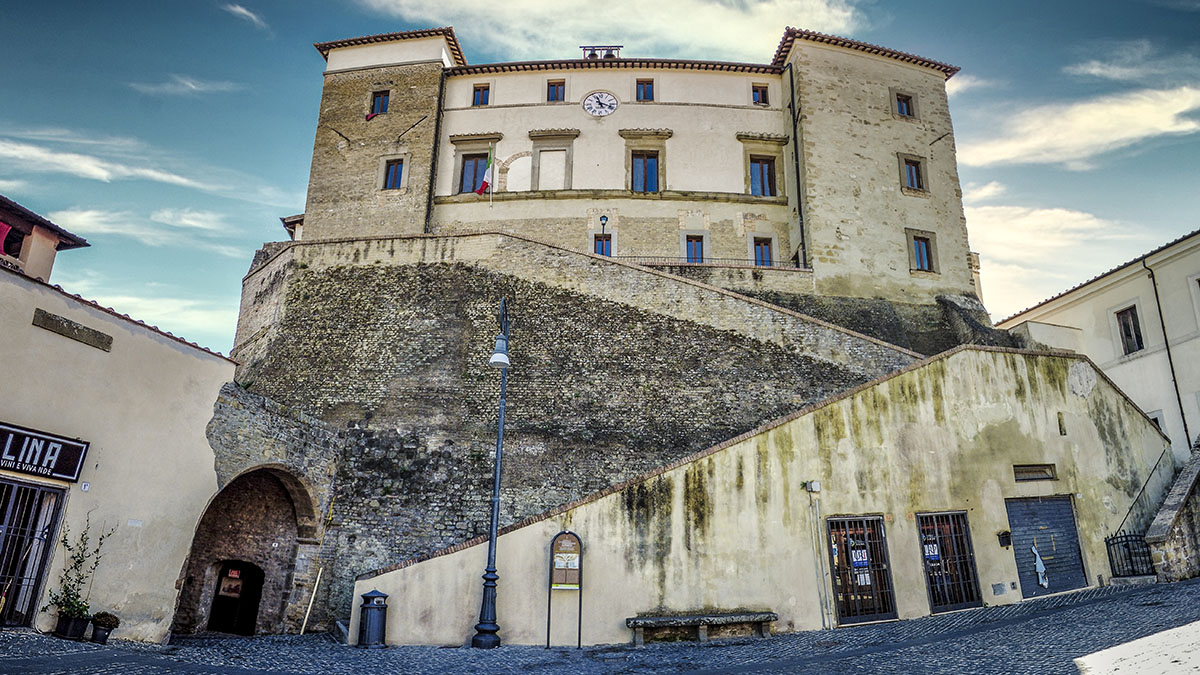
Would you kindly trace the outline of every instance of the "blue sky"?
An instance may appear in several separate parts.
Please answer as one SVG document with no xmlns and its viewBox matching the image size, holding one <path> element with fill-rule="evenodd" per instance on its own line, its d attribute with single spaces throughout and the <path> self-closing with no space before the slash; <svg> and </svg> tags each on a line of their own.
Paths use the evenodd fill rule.
<svg viewBox="0 0 1200 675">
<path fill-rule="evenodd" d="M 232 345 L 241 278 L 260 243 L 287 238 L 277 218 L 302 212 L 324 65 L 312 42 L 453 24 L 470 62 L 573 57 L 579 44 L 623 43 L 626 55 L 766 62 L 787 25 L 843 35 L 959 65 L 963 69 L 949 84 L 971 247 L 982 255 L 984 299 L 996 320 L 1200 226 L 1200 0 L 1158 0 L 971 3 L 940 1 L 905 3 L 841 0 L 610 0 L 604 3 L 440 0 L 255 0 L 198 2 L 124 0 L 120 2 L 11 3 L 0 26 L 0 192 L 88 239 L 93 247 L 60 255 L 52 282 L 211 348 L 227 352 Z"/>
</svg>

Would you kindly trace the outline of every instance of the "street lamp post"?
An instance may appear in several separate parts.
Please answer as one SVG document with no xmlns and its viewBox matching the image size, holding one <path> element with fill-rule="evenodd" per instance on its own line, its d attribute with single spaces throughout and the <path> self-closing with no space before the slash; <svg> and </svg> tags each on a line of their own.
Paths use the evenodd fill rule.
<svg viewBox="0 0 1200 675">
<path fill-rule="evenodd" d="M 498 317 L 501 332 L 497 335 L 494 352 L 489 361 L 489 366 L 501 369 L 501 378 L 497 436 L 491 509 L 487 565 L 484 572 L 483 596 L 479 619 L 475 627 L 477 632 L 472 639 L 472 647 L 487 649 L 500 647 L 501 641 L 497 634 L 499 629 L 496 619 L 496 590 L 498 577 L 495 566 L 497 533 L 499 513 L 504 423 L 505 418 L 507 369 L 510 364 L 508 356 L 509 323 L 505 299 L 501 299 Z"/>
</svg>

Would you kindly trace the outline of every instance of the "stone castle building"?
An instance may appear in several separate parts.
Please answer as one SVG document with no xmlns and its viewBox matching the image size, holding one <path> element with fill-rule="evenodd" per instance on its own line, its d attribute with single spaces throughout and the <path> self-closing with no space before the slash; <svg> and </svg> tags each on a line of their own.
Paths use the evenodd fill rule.
<svg viewBox="0 0 1200 675">
<path fill-rule="evenodd" d="M 1099 583 L 1111 575 L 1102 540 L 1117 529 L 1148 524 L 1176 469 L 1162 433 L 1083 356 L 1030 352 L 988 323 L 964 221 L 945 86 L 954 66 L 853 40 L 788 28 L 772 58 L 756 64 L 630 57 L 614 46 L 585 47 L 576 59 L 468 65 L 452 28 L 437 28 L 317 44 L 326 65 L 305 213 L 282 219 L 290 240 L 264 244 L 245 277 L 232 364 L 204 353 L 189 356 L 206 376 L 204 392 L 185 386 L 186 372 L 155 371 L 162 392 L 188 388 L 186 424 L 177 425 L 180 473 L 154 476 L 186 496 L 144 530 L 118 529 L 118 541 L 165 541 L 152 592 L 103 586 L 96 596 L 121 613 L 127 635 L 159 640 L 170 631 L 292 632 L 354 618 L 356 596 L 376 585 L 395 596 L 388 641 L 462 644 L 479 603 L 479 555 L 488 524 L 499 379 L 489 364 L 501 297 L 512 320 L 499 549 L 502 639 L 540 643 L 549 610 L 569 627 L 573 600 L 545 594 L 550 536 L 570 528 L 582 539 L 588 587 L 628 591 L 584 596 L 588 643 L 627 640 L 623 619 L 644 614 L 746 609 L 776 612 L 778 630 L 798 630 L 1007 602 Z M 43 417 L 0 406 L 3 422 L 56 432 Z M 22 322 L 43 300 L 15 285 Z M 1040 583 L 1030 549 L 1042 547 L 1051 582 Z M 133 522 L 112 485 L 110 513 Z M 71 501 L 90 505 L 70 484 L 56 485 Z M 68 318 L 83 325 L 99 320 L 82 310 Z M 164 569 L 178 576 L 172 589 L 157 581 Z"/>
<path fill-rule="evenodd" d="M 323 545 L 308 543 L 293 603 L 305 597 L 314 559 L 331 572 L 317 595 L 320 622 L 349 615 L 353 576 L 466 543 L 486 530 L 498 383 L 488 364 L 498 301 L 507 297 L 513 322 L 502 522 L 521 521 L 655 471 L 837 395 L 875 382 L 963 343 L 1013 347 L 1012 338 L 991 328 L 979 299 L 977 263 L 968 246 L 945 88 L 954 66 L 857 41 L 788 28 L 772 59 L 759 64 L 625 57 L 616 46 L 585 47 L 578 58 L 469 66 L 452 29 L 438 28 L 316 44 L 327 64 L 305 213 L 283 219 L 292 240 L 263 246 L 245 279 L 234 354 L 240 387 L 345 431 L 334 474 L 315 510 L 327 517 Z M 1136 454 L 1113 494 L 1091 494 L 1120 512 L 1149 508 L 1130 501 L 1145 482 L 1160 477 L 1155 450 L 1112 449 Z M 204 605 L 203 577 L 196 574 L 182 593 Z M 998 472 L 1011 484 L 1014 460 L 997 447 Z M 871 486 L 868 460 L 858 468 L 863 491 L 895 491 Z M 915 407 L 942 385 L 930 384 L 905 400 Z M 229 425 L 220 403 L 210 434 Z M 1009 357 L 996 367 L 1023 369 Z M 176 618 L 177 630 L 201 627 Z"/>
</svg>

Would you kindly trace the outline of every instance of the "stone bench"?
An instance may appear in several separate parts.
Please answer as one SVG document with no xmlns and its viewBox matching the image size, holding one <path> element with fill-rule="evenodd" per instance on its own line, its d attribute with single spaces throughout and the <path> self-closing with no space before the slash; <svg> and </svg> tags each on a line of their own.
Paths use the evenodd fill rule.
<svg viewBox="0 0 1200 675">
<path fill-rule="evenodd" d="M 765 638 L 770 636 L 769 624 L 779 619 L 775 612 L 734 612 L 730 613 L 696 614 L 684 615 L 633 617 L 626 619 L 626 626 L 634 630 L 633 641 L 634 647 L 642 647 L 644 643 L 644 629 L 660 628 L 696 627 L 698 641 L 705 643 L 708 639 L 708 627 L 735 624 L 751 624 L 759 637 Z"/>
</svg>

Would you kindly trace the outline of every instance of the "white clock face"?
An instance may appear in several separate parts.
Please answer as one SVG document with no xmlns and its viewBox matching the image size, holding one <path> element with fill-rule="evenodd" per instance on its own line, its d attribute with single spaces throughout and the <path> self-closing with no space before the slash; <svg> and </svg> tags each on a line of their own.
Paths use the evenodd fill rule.
<svg viewBox="0 0 1200 675">
<path fill-rule="evenodd" d="M 588 94 L 583 100 L 582 105 L 585 111 L 594 116 L 599 117 L 606 116 L 614 112 L 618 105 L 618 100 L 612 93 L 604 91 L 599 91 Z"/>
</svg>

